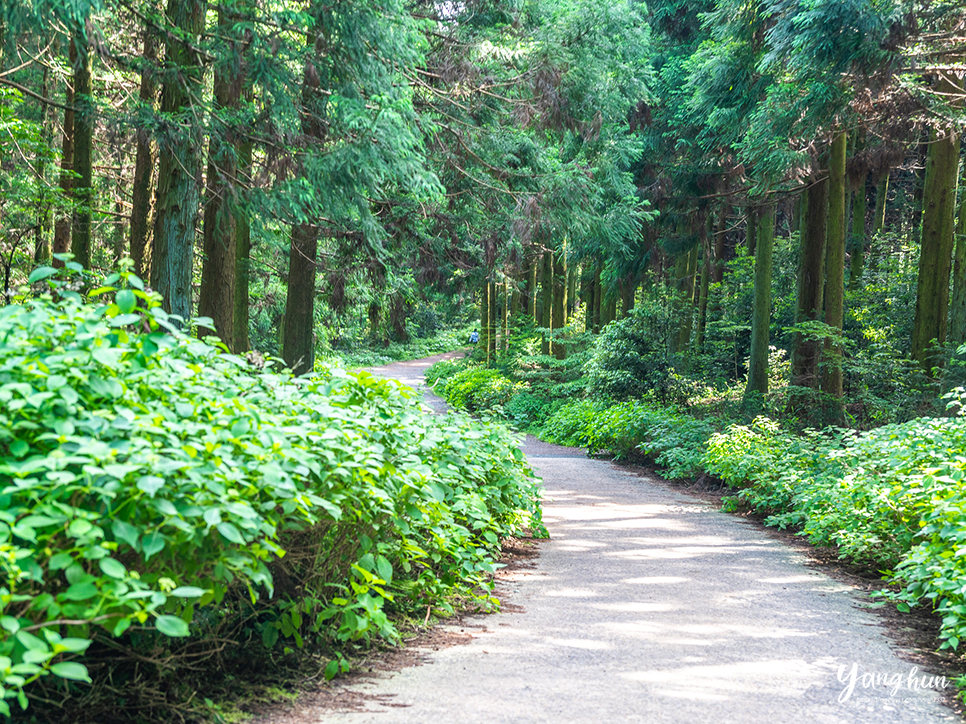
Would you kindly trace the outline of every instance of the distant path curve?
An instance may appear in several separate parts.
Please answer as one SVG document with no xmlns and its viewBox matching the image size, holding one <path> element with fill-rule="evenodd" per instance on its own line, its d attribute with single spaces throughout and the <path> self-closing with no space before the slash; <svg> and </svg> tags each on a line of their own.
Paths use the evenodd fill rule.
<svg viewBox="0 0 966 724">
<path fill-rule="evenodd" d="M 503 591 L 511 611 L 481 618 L 469 643 L 426 653 L 429 664 L 382 675 L 350 688 L 366 695 L 363 711 L 335 713 L 303 711 L 305 721 L 351 724 L 538 722 L 756 723 L 885 724 L 960 721 L 933 690 L 908 688 L 928 675 L 902 659 L 852 589 L 807 566 L 800 554 L 746 522 L 641 475 L 531 438 L 523 450 L 545 482 L 545 517 L 552 539 L 541 544 L 535 569 L 518 571 Z M 413 385 L 436 357 L 372 370 Z M 866 688 L 872 674 L 889 684 Z M 854 664 L 856 676 L 851 692 L 848 685 Z"/>
</svg>

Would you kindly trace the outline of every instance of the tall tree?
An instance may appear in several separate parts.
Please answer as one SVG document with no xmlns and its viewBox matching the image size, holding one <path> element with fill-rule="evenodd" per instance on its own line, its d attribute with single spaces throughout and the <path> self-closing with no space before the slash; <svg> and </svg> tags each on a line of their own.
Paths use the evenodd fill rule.
<svg viewBox="0 0 966 724">
<path fill-rule="evenodd" d="M 846 234 L 846 202 L 847 198 L 846 173 L 847 134 L 841 130 L 836 133 L 830 148 L 829 165 L 829 177 L 825 297 L 825 324 L 840 332 L 844 322 L 844 278 Z M 843 397 L 843 381 L 842 360 L 844 352 L 840 344 L 826 341 L 823 377 L 823 390 L 834 399 L 839 400 Z"/>
<path fill-rule="evenodd" d="M 147 255 L 149 232 L 149 220 L 151 201 L 151 184 L 155 160 L 153 156 L 153 141 L 142 120 L 136 127 L 136 152 L 134 173 L 132 185 L 132 207 L 131 211 L 129 253 L 134 263 L 134 272 L 143 279 L 148 273 L 148 260 Z M 146 25 L 143 31 L 142 67 L 141 72 L 139 95 L 139 119 L 153 116 L 157 93 L 157 49 L 158 43 L 155 29 Z"/>
<path fill-rule="evenodd" d="M 759 395 L 768 393 L 768 357 L 770 337 L 771 307 L 771 293 L 775 228 L 775 204 L 771 202 L 759 207 L 756 222 L 758 237 L 756 242 L 754 296 L 751 346 L 747 384 L 744 397 L 746 402 L 750 403 Z"/>
<path fill-rule="evenodd" d="M 932 344 L 942 345 L 946 340 L 950 277 L 955 228 L 956 195 L 959 175 L 960 135 L 956 126 L 931 129 L 924 184 L 920 259 L 919 263 L 915 317 L 912 336 L 911 355 L 930 373 L 935 363 L 931 356 Z M 962 82 L 947 72 L 941 76 L 940 91 L 955 98 L 962 94 Z"/>
<path fill-rule="evenodd" d="M 215 67 L 213 85 L 213 110 L 220 126 L 210 133 L 204 217 L 204 253 L 199 298 L 199 315 L 213 320 L 214 330 L 199 329 L 199 335 L 215 333 L 231 350 L 235 347 L 236 335 L 235 326 L 237 280 L 239 165 L 240 142 L 237 117 L 245 81 L 241 47 L 245 40 L 238 30 L 238 23 L 244 19 L 230 6 L 220 6 L 218 12 L 218 32 L 223 38 L 234 38 Z"/>
<path fill-rule="evenodd" d="M 75 107 L 74 128 L 73 170 L 76 175 L 72 187 L 72 191 L 76 204 L 73 216 L 71 249 L 75 261 L 87 269 L 91 266 L 92 222 L 92 212 L 94 201 L 93 152 L 95 114 L 95 100 L 93 96 L 92 79 L 93 51 L 86 27 L 82 26 L 77 29 L 72 42 L 76 50 L 73 72 L 74 101 Z"/>
<path fill-rule="evenodd" d="M 191 317 L 193 308 L 192 275 L 194 245 L 198 219 L 201 181 L 202 129 L 197 120 L 197 109 L 203 90 L 203 71 L 202 58 L 197 44 L 204 27 L 206 0 L 168 0 L 166 15 L 177 31 L 167 34 L 165 45 L 165 60 L 162 70 L 163 83 L 161 113 L 168 122 L 158 135 L 159 153 L 159 178 L 156 199 L 156 214 L 151 263 L 151 285 L 164 297 L 164 309 L 186 320 Z"/>
</svg>

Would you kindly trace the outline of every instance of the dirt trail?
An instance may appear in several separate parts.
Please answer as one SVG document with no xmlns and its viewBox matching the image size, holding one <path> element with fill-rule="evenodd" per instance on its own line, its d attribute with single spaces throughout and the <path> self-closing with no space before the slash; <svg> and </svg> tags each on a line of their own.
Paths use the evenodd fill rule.
<svg viewBox="0 0 966 724">
<path fill-rule="evenodd" d="M 552 539 L 542 543 L 535 568 L 520 570 L 501 585 L 507 611 L 476 620 L 469 643 L 426 652 L 427 663 L 350 685 L 351 693 L 364 695 L 357 711 L 334 712 L 304 707 L 292 721 L 349 724 L 416 722 L 614 722 L 761 723 L 790 722 L 901 724 L 960 721 L 941 701 L 930 675 L 901 658 L 854 590 L 806 566 L 802 555 L 748 523 L 629 470 L 531 439 L 524 450 L 545 482 L 545 517 Z M 427 362 L 387 366 L 377 372 L 416 382 Z"/>
</svg>

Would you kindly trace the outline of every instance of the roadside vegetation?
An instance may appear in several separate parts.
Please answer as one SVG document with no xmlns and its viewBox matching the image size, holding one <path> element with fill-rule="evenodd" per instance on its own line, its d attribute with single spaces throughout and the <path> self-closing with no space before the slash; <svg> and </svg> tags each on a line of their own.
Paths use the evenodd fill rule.
<svg viewBox="0 0 966 724">
<path fill-rule="evenodd" d="M 353 653 L 378 641 L 398 643 L 401 623 L 460 605 L 497 606 L 489 592 L 501 539 L 525 529 L 541 532 L 537 484 L 512 437 L 501 427 L 461 415 L 433 416 L 423 411 L 413 393 L 393 382 L 329 367 L 301 380 L 264 359 L 247 360 L 185 333 L 136 276 L 126 272 L 112 275 L 85 295 L 72 290 L 82 278 L 71 261 L 64 273 L 40 266 L 31 279 L 47 291 L 0 310 L 0 692 L 0 713 L 44 721 L 119 722 L 217 715 L 227 693 L 241 697 L 287 670 L 314 665 L 327 679 L 347 669 Z"/>
<path fill-rule="evenodd" d="M 589 453 L 651 464 L 669 479 L 713 478 L 733 491 L 724 501 L 726 510 L 754 512 L 768 525 L 794 530 L 817 546 L 832 546 L 844 560 L 872 572 L 883 571 L 885 594 L 903 612 L 916 605 L 934 609 L 941 617 L 940 646 L 958 651 L 966 637 L 966 574 L 961 553 L 966 543 L 966 499 L 963 495 L 966 460 L 966 411 L 958 353 L 950 348 L 941 371 L 931 378 L 890 344 L 902 331 L 903 301 L 887 286 L 872 282 L 860 292 L 850 293 L 845 336 L 845 386 L 850 402 L 842 409 L 820 389 L 795 386 L 786 348 L 771 347 L 768 394 L 749 400 L 745 390 L 746 349 L 728 313 L 708 329 L 703 347 L 672 351 L 684 311 L 673 291 L 652 280 L 627 316 L 609 323 L 597 336 L 587 332 L 578 314 L 570 327 L 555 332 L 534 326 L 525 318 L 517 318 L 489 356 L 483 348 L 463 359 L 440 362 L 428 370 L 427 379 L 449 403 L 475 413 L 487 412 L 555 444 L 585 447 Z M 722 283 L 712 286 L 710 303 L 726 310 L 723 299 L 740 299 L 754 283 L 743 259 L 737 259 Z M 877 272 L 883 279 L 903 273 L 884 257 Z M 792 310 L 776 320 L 790 329 L 778 339 L 794 340 Z M 555 342 L 566 348 L 565 359 L 540 353 Z"/>
</svg>

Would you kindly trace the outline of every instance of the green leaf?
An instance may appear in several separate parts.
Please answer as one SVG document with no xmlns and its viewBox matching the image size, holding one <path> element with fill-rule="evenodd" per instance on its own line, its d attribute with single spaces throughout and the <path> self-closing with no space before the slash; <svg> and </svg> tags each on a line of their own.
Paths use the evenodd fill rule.
<svg viewBox="0 0 966 724">
<path fill-rule="evenodd" d="M 130 289 L 125 289 L 118 292 L 115 296 L 115 302 L 123 314 L 129 314 L 136 308 L 137 300 L 135 295 Z"/>
<path fill-rule="evenodd" d="M 42 266 L 33 270 L 28 277 L 28 283 L 32 284 L 36 282 L 50 277 L 56 274 L 57 270 L 51 267 L 46 266 Z"/>
<path fill-rule="evenodd" d="M 182 598 L 199 598 L 207 592 L 199 587 L 189 586 L 182 586 L 174 589 L 167 595 Z"/>
<path fill-rule="evenodd" d="M 85 666 L 76 662 L 60 662 L 50 666 L 50 671 L 55 675 L 61 678 L 70 680 L 81 681 L 92 683 Z"/>
<path fill-rule="evenodd" d="M 99 567 L 104 574 L 112 578 L 118 579 L 122 579 L 126 577 L 127 571 L 124 565 L 118 561 L 112 558 L 103 558 L 98 561 Z"/>
<path fill-rule="evenodd" d="M 164 548 L 166 543 L 164 537 L 156 531 L 146 535 L 142 540 L 142 546 L 144 555 L 146 560 L 160 551 Z"/>
<path fill-rule="evenodd" d="M 99 595 L 100 593 L 96 585 L 90 582 L 83 582 L 71 585 L 63 595 L 67 600 L 76 601 L 85 601 L 93 598 Z"/>
<path fill-rule="evenodd" d="M 137 488 L 143 491 L 152 498 L 161 489 L 164 487 L 165 481 L 164 479 L 156 476 L 144 476 L 137 481 Z"/>
<path fill-rule="evenodd" d="M 188 624 L 179 617 L 170 615 L 162 615 L 157 617 L 156 622 L 156 626 L 159 632 L 169 637 L 186 637 L 190 633 Z"/>
<path fill-rule="evenodd" d="M 91 640 L 86 639 L 67 637 L 69 638 L 63 638 L 55 644 L 55 650 L 71 652 L 72 653 L 82 653 L 88 649 L 92 642 Z"/>
<path fill-rule="evenodd" d="M 48 651 L 49 649 L 48 644 L 38 637 L 26 631 L 21 630 L 15 634 L 15 638 L 28 650 L 43 651 Z"/>
<path fill-rule="evenodd" d="M 228 522 L 222 522 L 217 525 L 216 528 L 220 534 L 230 542 L 238 544 L 243 544 L 246 542 L 236 526 Z"/>
<path fill-rule="evenodd" d="M 11 616 L 6 615 L 4 616 L 0 616 L 0 627 L 13 634 L 20 630 L 20 623 L 18 619 Z"/>
<path fill-rule="evenodd" d="M 137 528 L 130 524 L 120 520 L 115 520 L 112 524 L 112 531 L 116 539 L 124 542 L 131 546 L 136 551 L 140 550 L 139 537 L 139 532 Z"/>
</svg>

